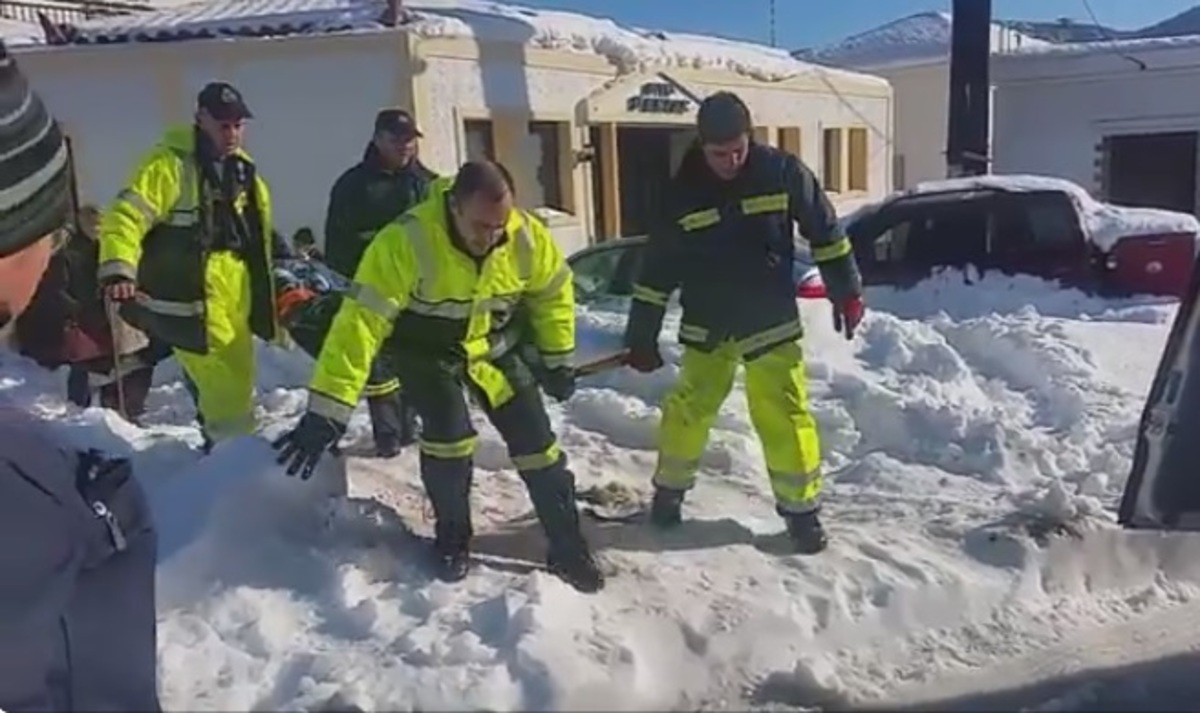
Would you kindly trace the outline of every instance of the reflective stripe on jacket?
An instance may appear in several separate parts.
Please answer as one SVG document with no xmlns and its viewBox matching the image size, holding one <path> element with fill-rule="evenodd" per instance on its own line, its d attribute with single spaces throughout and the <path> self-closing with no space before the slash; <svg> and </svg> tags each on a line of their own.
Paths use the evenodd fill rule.
<svg viewBox="0 0 1200 713">
<path fill-rule="evenodd" d="M 206 233 L 200 202 L 201 189 L 196 160 L 196 130 L 190 126 L 172 126 L 135 169 L 131 179 L 102 217 L 99 234 L 100 250 L 98 275 L 102 283 L 120 277 L 134 279 L 147 297 L 125 306 L 121 313 L 132 323 L 173 345 L 199 353 L 207 352 L 206 303 L 215 296 L 206 294 L 204 267 L 212 235 Z M 278 332 L 274 315 L 270 265 L 272 225 L 270 194 L 265 182 L 255 174 L 254 185 L 260 225 L 252 227 L 252 245 L 247 246 L 248 266 L 252 276 L 252 302 L 251 325 L 256 335 L 272 341 Z M 243 193 L 237 200 L 236 209 L 244 212 L 250 198 Z M 249 163 L 251 157 L 240 151 L 238 155 Z"/>
<path fill-rule="evenodd" d="M 708 351 L 731 341 L 749 358 L 802 335 L 794 287 L 794 225 L 808 241 L 831 298 L 837 300 L 861 292 L 861 282 L 848 239 L 839 231 L 835 212 L 811 171 L 793 156 L 773 148 L 752 143 L 742 174 L 730 182 L 718 179 L 707 166 L 698 146 L 689 151 L 674 177 L 666 216 L 651 232 L 646 258 L 635 286 L 625 342 L 633 348 L 656 342 L 670 294 L 678 288 L 684 312 L 679 334 L 680 342 Z"/>
<path fill-rule="evenodd" d="M 533 341 L 549 366 L 570 365 L 575 345 L 574 285 L 563 254 L 542 222 L 517 209 L 511 213 L 504 238 L 479 262 L 452 242 L 445 196 L 439 193 L 382 230 L 369 246 L 323 346 L 310 385 L 309 409 L 346 423 L 368 377 L 371 363 L 387 340 L 389 350 L 431 359 L 469 362 L 492 359 L 516 346 L 506 328 L 519 304 L 528 312 Z"/>
</svg>

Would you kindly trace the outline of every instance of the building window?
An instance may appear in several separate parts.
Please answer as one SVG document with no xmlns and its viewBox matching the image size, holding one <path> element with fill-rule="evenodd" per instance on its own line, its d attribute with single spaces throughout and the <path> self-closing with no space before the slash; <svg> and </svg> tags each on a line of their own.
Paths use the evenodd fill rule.
<svg viewBox="0 0 1200 713">
<path fill-rule="evenodd" d="M 802 158 L 801 129 L 798 127 L 781 127 L 779 130 L 779 148 L 784 151 L 798 158 Z"/>
<path fill-rule="evenodd" d="M 485 160 L 495 160 L 495 146 L 493 132 L 493 122 L 489 120 L 466 120 L 463 125 L 466 151 L 466 161 Z"/>
<path fill-rule="evenodd" d="M 866 128 L 856 127 L 848 130 L 848 191 L 868 191 L 868 169 L 869 165 L 868 152 L 868 133 Z"/>
<path fill-rule="evenodd" d="M 822 182 L 824 190 L 832 192 L 842 192 L 842 129 L 836 128 L 823 130 L 822 165 Z"/>
<path fill-rule="evenodd" d="M 529 158 L 529 166 L 535 170 L 535 180 L 525 201 L 529 206 L 542 206 L 569 212 L 567 203 L 564 199 L 562 164 L 564 143 L 569 149 L 569 140 L 564 136 L 566 125 L 561 122 L 534 121 L 528 123 L 527 134 L 527 150 L 522 153 Z"/>
</svg>

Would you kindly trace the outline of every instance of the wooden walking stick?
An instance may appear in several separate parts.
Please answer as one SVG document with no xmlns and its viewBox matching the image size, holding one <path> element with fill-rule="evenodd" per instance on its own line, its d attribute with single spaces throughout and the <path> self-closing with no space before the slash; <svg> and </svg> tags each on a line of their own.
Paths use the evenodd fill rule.
<svg viewBox="0 0 1200 713">
<path fill-rule="evenodd" d="M 118 405 L 118 409 L 122 417 L 128 420 L 132 420 L 127 408 L 125 393 L 125 386 L 123 380 L 124 375 L 121 366 L 121 345 L 118 306 L 113 300 L 104 298 L 106 316 L 109 325 L 113 356 L 113 366 L 112 373 L 115 380 Z"/>
</svg>

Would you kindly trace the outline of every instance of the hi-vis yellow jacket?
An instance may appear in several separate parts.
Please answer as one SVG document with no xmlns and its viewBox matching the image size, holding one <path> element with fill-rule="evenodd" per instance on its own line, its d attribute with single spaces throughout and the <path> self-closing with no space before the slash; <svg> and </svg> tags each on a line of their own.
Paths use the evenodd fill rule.
<svg viewBox="0 0 1200 713">
<path fill-rule="evenodd" d="M 196 129 L 192 125 L 172 126 L 135 168 L 128 183 L 102 217 L 99 233 L 99 280 L 122 277 L 137 281 L 140 289 L 150 297 L 130 304 L 129 321 L 172 345 L 202 354 L 210 347 L 206 321 L 213 309 L 224 312 L 225 302 L 243 299 L 240 295 L 224 294 L 213 286 L 230 281 L 209 279 L 206 268 L 210 249 L 216 237 L 202 207 L 213 189 L 199 178 L 196 160 Z M 268 188 L 255 170 L 251 156 L 240 150 L 238 155 L 253 178 L 254 196 L 242 190 L 235 207 L 248 219 L 255 243 L 244 257 L 251 277 L 250 325 L 256 335 L 268 341 L 277 337 L 271 269 L 272 208 Z"/>
<path fill-rule="evenodd" d="M 529 318 L 533 340 L 549 368 L 570 366 L 575 346 L 575 307 L 572 276 L 563 254 L 542 222 L 523 211 L 512 210 L 502 239 L 485 258 L 475 258 L 456 246 L 451 237 L 444 192 L 436 190 L 432 197 L 383 228 L 370 243 L 320 353 L 310 385 L 309 410 L 346 423 L 365 385 L 372 362 L 387 340 L 389 349 L 434 360 L 462 358 L 469 374 L 517 346 L 511 330 L 504 330 L 517 307 L 523 307 Z M 485 388 L 497 406 L 505 396 Z"/>
</svg>

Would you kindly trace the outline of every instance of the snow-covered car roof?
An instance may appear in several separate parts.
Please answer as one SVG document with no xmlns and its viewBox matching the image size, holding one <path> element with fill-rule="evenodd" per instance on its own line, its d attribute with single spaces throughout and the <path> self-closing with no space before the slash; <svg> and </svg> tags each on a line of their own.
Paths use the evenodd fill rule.
<svg viewBox="0 0 1200 713">
<path fill-rule="evenodd" d="M 1173 233 L 1191 233 L 1200 237 L 1200 221 L 1193 215 L 1164 209 L 1117 206 L 1097 200 L 1079 185 L 1064 179 L 1046 176 L 1023 174 L 993 174 L 922 182 L 909 189 L 894 193 L 878 202 L 865 205 L 841 219 L 842 229 L 893 202 L 925 194 L 951 193 L 984 190 L 1015 192 L 1059 192 L 1068 195 L 1077 207 L 1085 234 L 1096 247 L 1107 252 L 1122 238 Z"/>
</svg>

